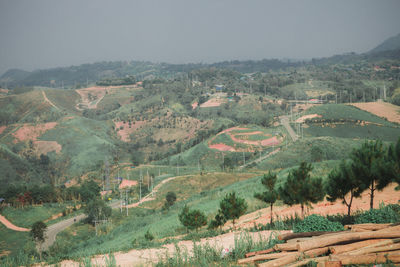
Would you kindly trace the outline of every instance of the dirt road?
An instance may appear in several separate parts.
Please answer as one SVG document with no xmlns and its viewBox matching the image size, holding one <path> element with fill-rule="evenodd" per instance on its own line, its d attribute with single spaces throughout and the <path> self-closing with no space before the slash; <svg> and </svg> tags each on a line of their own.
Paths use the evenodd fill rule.
<svg viewBox="0 0 400 267">
<path fill-rule="evenodd" d="M 71 218 L 67 219 L 54 224 L 49 226 L 47 229 L 46 234 L 46 239 L 42 246 L 42 250 L 46 250 L 55 242 L 57 234 L 73 224 L 87 217 L 85 214 L 81 214 Z"/>
<path fill-rule="evenodd" d="M 5 216 L 0 215 L 0 222 L 4 225 L 9 229 L 16 231 L 30 231 L 30 229 L 25 228 L 16 226 L 4 217 Z"/>
<path fill-rule="evenodd" d="M 294 132 L 289 123 L 289 116 L 282 116 L 281 119 L 281 124 L 284 126 L 291 137 L 293 141 L 296 141 L 298 138 L 297 134 Z"/>
<path fill-rule="evenodd" d="M 127 252 L 118 252 L 114 253 L 117 266 L 125 267 L 132 266 L 151 266 L 161 258 L 164 258 L 167 253 L 170 257 L 175 253 L 176 249 L 174 244 L 168 244 L 158 248 L 142 249 L 140 250 L 134 249 Z M 234 244 L 235 238 L 242 238 L 251 237 L 255 242 L 261 238 L 265 240 L 280 233 L 288 232 L 290 231 L 262 231 L 260 232 L 252 233 L 232 232 L 214 237 L 201 239 L 197 244 L 206 245 L 207 243 L 212 247 L 214 247 L 221 251 L 226 248 L 233 248 Z M 193 245 L 193 241 L 189 240 L 177 242 L 177 244 L 183 253 L 187 252 L 188 256 L 192 255 Z M 104 255 L 98 255 L 92 258 L 92 264 L 96 266 L 106 266 L 106 259 Z M 79 263 L 68 260 L 60 263 L 60 266 L 64 267 L 75 266 L 79 267 Z"/>
<path fill-rule="evenodd" d="M 48 99 L 44 91 L 43 90 L 41 91 L 43 96 L 45 100 L 45 102 L 49 103 L 49 104 L 58 110 L 60 110 L 57 106 Z"/>
<path fill-rule="evenodd" d="M 280 148 L 278 148 L 269 153 L 263 156 L 258 158 L 243 165 L 239 166 L 239 169 L 241 169 L 253 163 L 258 163 L 271 156 L 279 152 L 280 150 Z"/>
</svg>

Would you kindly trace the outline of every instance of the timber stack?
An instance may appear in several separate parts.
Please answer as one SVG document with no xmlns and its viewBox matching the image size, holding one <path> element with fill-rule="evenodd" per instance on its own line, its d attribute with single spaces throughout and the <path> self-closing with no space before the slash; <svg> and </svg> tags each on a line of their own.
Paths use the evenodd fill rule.
<svg viewBox="0 0 400 267">
<path fill-rule="evenodd" d="M 291 233 L 280 235 L 277 239 L 285 241 L 285 243 L 277 244 L 272 248 L 266 250 L 247 253 L 246 258 L 238 260 L 238 264 L 254 264 L 260 267 L 269 267 L 288 266 L 292 267 L 305 265 L 311 262 L 317 262 L 319 267 L 328 267 L 355 264 L 396 263 L 400 263 L 400 224 L 358 224 L 345 226 L 346 231 L 332 232 L 321 232 Z"/>
</svg>

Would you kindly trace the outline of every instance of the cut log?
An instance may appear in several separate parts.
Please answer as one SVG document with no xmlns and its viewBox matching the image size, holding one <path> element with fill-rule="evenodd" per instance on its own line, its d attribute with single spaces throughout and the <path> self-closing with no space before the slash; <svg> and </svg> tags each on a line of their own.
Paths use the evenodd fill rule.
<svg viewBox="0 0 400 267">
<path fill-rule="evenodd" d="M 328 247 L 324 248 L 320 248 L 307 251 L 303 253 L 298 252 L 294 252 L 293 254 L 272 260 L 268 262 L 258 264 L 257 266 L 264 267 L 269 267 L 282 266 L 288 264 L 290 264 L 298 260 L 299 258 L 310 257 L 312 258 L 327 253 L 329 249 L 328 250 Z"/>
<path fill-rule="evenodd" d="M 291 242 L 289 243 L 277 244 L 274 246 L 274 250 L 279 251 L 296 251 L 297 249 L 297 243 L 295 242 Z"/>
<path fill-rule="evenodd" d="M 360 248 L 364 247 L 384 241 L 389 240 L 391 239 L 369 239 L 371 240 L 367 240 L 343 245 L 330 246 L 329 249 L 332 254 L 339 254 L 354 250 L 360 249 Z"/>
<path fill-rule="evenodd" d="M 305 237 L 301 238 L 296 238 L 287 240 L 287 243 L 296 243 L 301 242 L 312 239 L 314 237 Z"/>
<path fill-rule="evenodd" d="M 362 255 L 362 257 L 359 255 L 331 255 L 330 258 L 331 260 L 340 261 L 343 265 L 354 264 L 368 264 L 381 263 L 385 263 L 389 260 L 393 263 L 400 263 L 400 251 L 395 251 L 391 252 L 384 252 L 373 254 L 366 254 Z"/>
<path fill-rule="evenodd" d="M 391 251 L 400 250 L 400 243 L 396 243 L 398 244 L 393 244 L 382 246 L 375 247 L 371 247 L 363 248 L 345 253 L 345 255 L 359 255 L 375 253 L 380 252 Z"/>
<path fill-rule="evenodd" d="M 297 253 L 298 252 L 284 252 L 280 253 L 275 253 L 259 255 L 256 255 L 252 257 L 241 259 L 238 260 L 238 264 L 243 264 L 252 263 L 258 261 L 276 259 L 281 258 L 283 257 Z"/>
<path fill-rule="evenodd" d="M 367 231 L 367 230 L 374 231 L 384 229 L 392 225 L 390 224 L 381 224 L 367 223 L 365 224 L 360 224 L 348 225 L 344 225 L 345 229 L 351 229 L 351 231 L 360 231 L 358 230 Z"/>
<path fill-rule="evenodd" d="M 280 240 L 288 240 L 297 238 L 310 237 L 323 235 L 333 233 L 338 233 L 336 232 L 330 232 L 324 231 L 321 231 L 317 232 L 312 232 L 294 233 L 290 233 L 279 235 L 278 238 Z"/>
<path fill-rule="evenodd" d="M 327 261 L 329 258 L 329 256 L 322 256 L 324 257 L 311 258 L 302 260 L 292 264 L 285 266 L 288 267 L 296 267 L 306 265 L 312 261 L 318 263 Z"/>
<path fill-rule="evenodd" d="M 257 255 L 266 254 L 276 251 L 272 248 L 270 248 L 270 249 L 258 251 L 252 252 L 250 252 L 246 254 L 245 255 L 246 258 L 251 257 Z"/>
<path fill-rule="evenodd" d="M 324 238 L 317 238 L 310 240 L 297 243 L 297 249 L 301 252 L 320 247 L 324 247 L 337 244 L 339 243 L 353 241 L 353 242 L 358 241 L 369 239 L 383 239 L 396 238 L 400 238 L 400 231 L 396 230 L 392 231 L 387 229 L 375 231 L 363 232 L 348 232 L 342 233 Z M 394 228 L 396 227 L 391 227 Z"/>
</svg>

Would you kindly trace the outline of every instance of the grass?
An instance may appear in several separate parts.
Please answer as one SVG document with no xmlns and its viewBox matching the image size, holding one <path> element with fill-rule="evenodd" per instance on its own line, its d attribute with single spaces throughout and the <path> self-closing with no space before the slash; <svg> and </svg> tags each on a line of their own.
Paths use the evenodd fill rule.
<svg viewBox="0 0 400 267">
<path fill-rule="evenodd" d="M 354 121 L 358 120 L 380 124 L 385 126 L 394 127 L 398 126 L 382 118 L 368 112 L 359 109 L 350 105 L 340 104 L 326 104 L 324 105 L 320 105 L 314 106 L 309 109 L 305 111 L 305 114 L 318 114 L 323 116 L 317 119 L 333 119 L 354 120 Z"/>
<path fill-rule="evenodd" d="M 1 214 L 7 218 L 10 221 L 17 226 L 21 227 L 30 228 L 32 224 L 38 221 L 43 221 L 49 219 L 53 215 L 61 213 L 64 209 L 66 205 L 60 204 L 50 204 L 46 203 L 41 206 L 26 206 L 23 208 L 19 208 L 7 207 L 3 208 Z"/>
<path fill-rule="evenodd" d="M 11 230 L 7 228 L 2 224 L 0 224 L 0 253 L 6 251 L 10 251 L 10 253 L 9 257 L 16 257 L 20 251 L 26 249 L 26 250 L 30 250 L 30 248 L 35 245 L 34 244 L 29 235 L 29 232 L 18 232 Z M 1 259 L 0 261 L 0 266 L 1 264 Z"/>
<path fill-rule="evenodd" d="M 351 123 L 345 123 L 343 124 L 337 124 L 325 126 L 320 124 L 313 124 L 309 125 L 309 127 L 304 129 L 304 133 L 306 137 L 311 136 L 319 137 L 322 136 L 329 136 L 343 138 L 363 140 L 367 139 L 370 140 L 376 140 L 378 139 L 386 141 L 395 142 L 400 134 L 400 127 L 393 127 L 373 125 L 366 125 L 362 126 Z"/>
<path fill-rule="evenodd" d="M 286 147 L 282 145 L 281 151 L 257 164 L 257 169 L 265 170 L 266 169 L 282 169 L 297 165 L 302 161 L 312 162 L 330 160 L 339 160 L 347 157 L 353 148 L 359 147 L 365 140 L 357 140 L 342 138 L 324 136 L 326 137 L 316 137 L 299 139 L 297 142 L 291 143 Z"/>
</svg>

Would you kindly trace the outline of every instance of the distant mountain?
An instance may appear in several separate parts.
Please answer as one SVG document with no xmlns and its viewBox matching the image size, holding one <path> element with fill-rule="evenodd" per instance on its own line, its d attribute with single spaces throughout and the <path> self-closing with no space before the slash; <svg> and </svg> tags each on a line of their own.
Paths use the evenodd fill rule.
<svg viewBox="0 0 400 267">
<path fill-rule="evenodd" d="M 18 69 L 10 69 L 1 76 L 0 79 L 1 80 L 4 82 L 11 82 L 25 79 L 27 77 L 31 74 L 30 72 Z"/>
<path fill-rule="evenodd" d="M 385 51 L 396 50 L 400 49 L 400 33 L 397 35 L 389 38 L 379 45 L 373 49 L 368 52 L 370 53 L 374 53 L 381 52 Z"/>
</svg>

